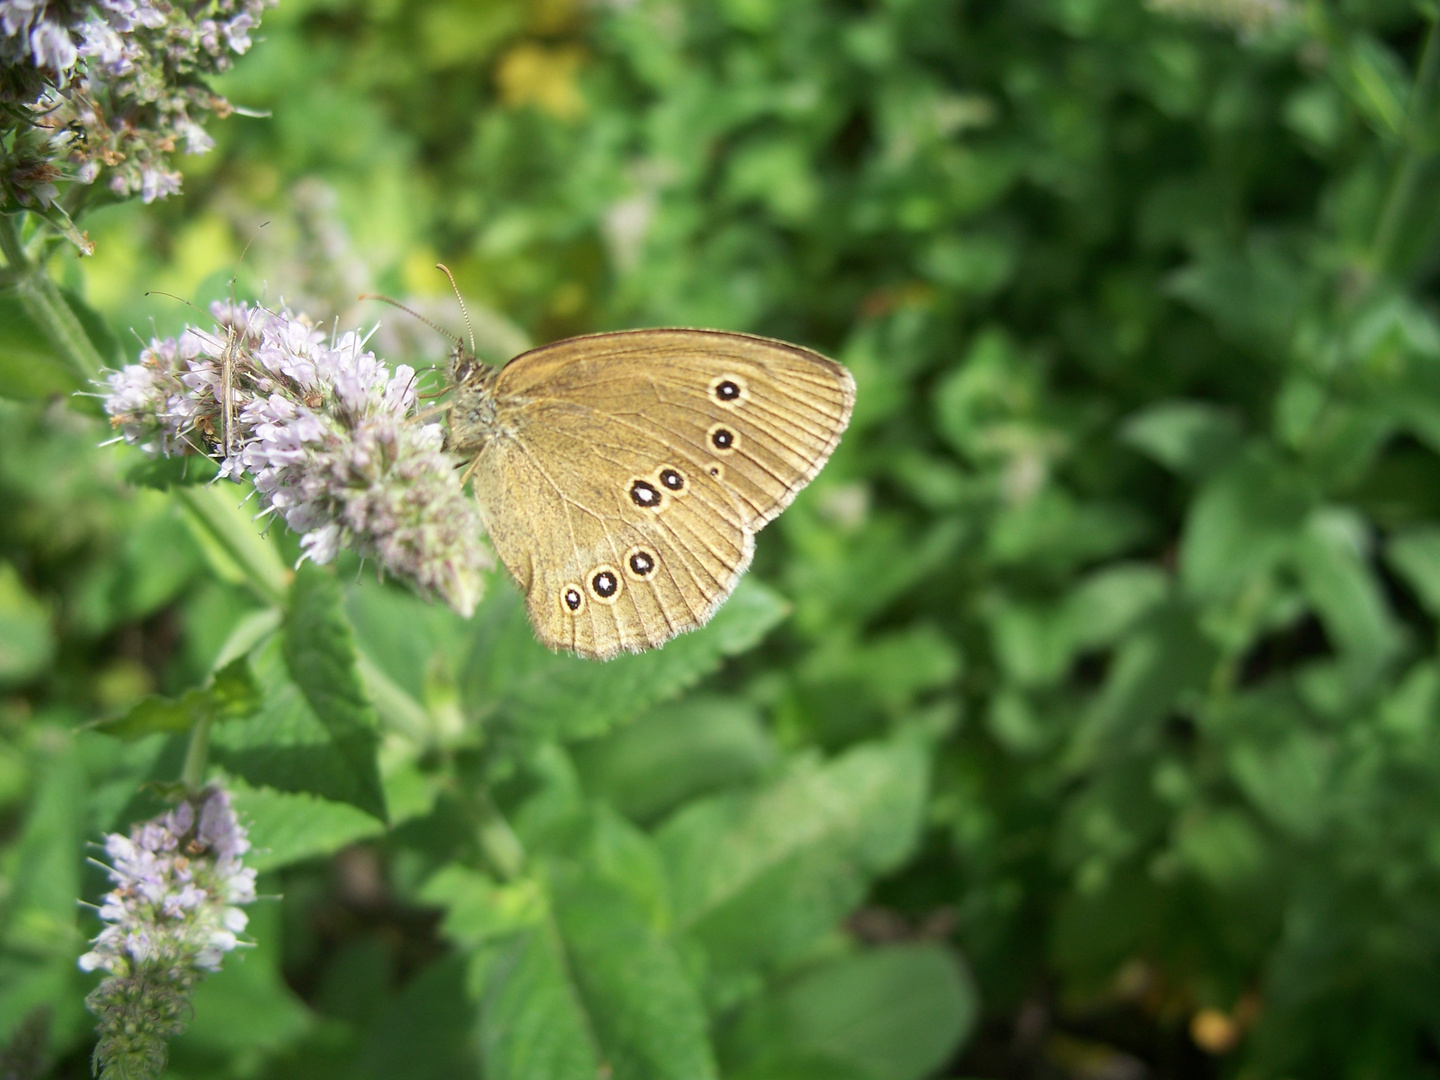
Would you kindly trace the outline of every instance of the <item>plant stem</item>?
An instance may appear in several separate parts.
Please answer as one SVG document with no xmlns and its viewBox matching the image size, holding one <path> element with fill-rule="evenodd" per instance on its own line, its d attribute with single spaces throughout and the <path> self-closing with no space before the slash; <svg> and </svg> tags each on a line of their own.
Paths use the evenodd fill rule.
<svg viewBox="0 0 1440 1080">
<path fill-rule="evenodd" d="M 269 542 L 257 533 L 250 514 L 238 505 L 240 489 L 222 482 L 207 486 L 190 486 L 178 488 L 177 494 L 205 535 L 222 556 L 239 568 L 245 582 L 263 602 L 280 606 L 284 604 L 292 576 Z"/>
<path fill-rule="evenodd" d="M 57 286 L 46 274 L 43 266 L 32 262 L 23 247 L 15 215 L 0 214 L 0 250 L 16 275 L 17 294 L 26 312 L 44 334 L 47 340 L 66 361 L 72 372 L 85 387 L 97 381 L 107 365 Z"/>
<path fill-rule="evenodd" d="M 477 829 L 477 838 L 482 850 L 495 872 L 504 880 L 510 881 L 518 878 L 524 869 L 525 855 L 523 845 L 487 793 L 481 791 L 475 799 L 474 804 L 480 818 Z"/>
<path fill-rule="evenodd" d="M 208 758 L 208 750 L 213 716 L 207 709 L 192 727 L 180 778 L 188 792 L 197 791 L 201 787 Z"/>
<path fill-rule="evenodd" d="M 1422 174 L 1433 152 L 1432 141 L 1425 129 L 1429 114 L 1430 101 L 1440 77 L 1440 20 L 1432 20 L 1423 45 L 1415 80 L 1410 92 L 1402 134 L 1403 142 L 1401 153 L 1380 218 L 1371 252 L 1371 266 L 1378 275 L 1390 271 L 1396 245 L 1409 215 Z"/>
</svg>

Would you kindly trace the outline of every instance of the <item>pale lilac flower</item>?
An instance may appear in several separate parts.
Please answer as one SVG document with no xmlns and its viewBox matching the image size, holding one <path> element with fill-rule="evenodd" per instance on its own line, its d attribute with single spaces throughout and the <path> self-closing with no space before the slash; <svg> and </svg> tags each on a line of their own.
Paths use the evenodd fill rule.
<svg viewBox="0 0 1440 1080">
<path fill-rule="evenodd" d="M 141 195 L 143 203 L 148 204 L 158 198 L 163 198 L 180 191 L 182 177 L 178 172 L 152 168 L 141 170 Z"/>
<path fill-rule="evenodd" d="M 264 510 L 277 514 L 300 535 L 303 558 L 326 564 L 347 546 L 428 595 L 438 595 L 462 614 L 471 614 L 483 589 L 483 572 L 494 563 L 482 543 L 483 527 L 474 501 L 464 495 L 440 425 L 416 420 L 416 372 L 403 364 L 392 371 L 351 331 L 331 340 L 302 315 L 220 303 L 211 308 L 218 324 L 210 334 L 189 327 L 179 338 L 150 342 L 137 363 L 109 376 L 105 406 L 122 437 L 152 453 L 205 452 L 219 460 L 223 477 L 252 479 Z M 221 411 L 228 392 L 233 408 L 228 424 Z"/>
<path fill-rule="evenodd" d="M 227 116 L 233 107 L 205 85 L 206 77 L 228 71 L 235 57 L 249 51 L 263 10 L 277 0 L 198 0 L 192 3 L 153 3 L 148 0 L 0 0 L 0 64 L 5 70 L 3 96 L 13 104 L 8 119 L 0 118 L 0 133 L 15 132 L 9 155 L 16 167 L 0 171 L 0 200 L 36 206 L 35 187 L 57 178 L 87 184 L 108 173 L 108 187 L 121 196 L 138 194 L 148 203 L 179 191 L 180 175 L 170 163 L 177 144 L 190 153 L 206 153 L 215 144 L 202 125 L 208 115 Z M 45 191 L 38 200 L 48 206 L 55 196 Z"/>
<path fill-rule="evenodd" d="M 219 970 L 224 955 L 238 947 L 248 918 L 238 906 L 255 900 L 255 871 L 240 862 L 249 842 L 223 789 L 213 787 L 185 799 L 165 815 L 133 826 L 129 835 L 108 834 L 103 845 L 110 862 L 106 869 L 114 886 L 97 910 L 105 926 L 79 961 L 82 971 L 106 971 L 107 977 L 86 998 L 87 1006 L 98 1018 L 94 1065 L 101 1079 L 158 1075 L 165 1062 L 167 1040 L 184 1030 L 192 988 L 205 973 Z"/>
</svg>

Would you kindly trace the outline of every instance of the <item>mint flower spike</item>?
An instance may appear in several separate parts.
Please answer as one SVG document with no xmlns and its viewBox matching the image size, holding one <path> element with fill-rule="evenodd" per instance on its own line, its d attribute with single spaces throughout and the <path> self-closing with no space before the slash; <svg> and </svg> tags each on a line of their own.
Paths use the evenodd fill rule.
<svg viewBox="0 0 1440 1080">
<path fill-rule="evenodd" d="M 222 118 L 237 110 L 206 87 L 205 78 L 229 70 L 235 57 L 249 51 L 263 11 L 277 0 L 202 0 L 185 4 L 153 0 L 0 0 L 0 101 L 16 105 L 0 123 L 0 135 L 15 131 L 6 167 L 0 170 L 0 204 L 47 210 L 58 196 L 56 180 L 92 184 L 104 174 L 109 189 L 122 197 L 138 194 L 146 204 L 179 191 L 182 178 L 170 160 L 177 146 L 189 153 L 206 153 L 215 143 L 202 124 L 211 114 Z"/>
<path fill-rule="evenodd" d="M 239 947 L 248 919 L 239 906 L 255 901 L 255 870 L 241 863 L 250 843 L 223 788 L 211 787 L 182 801 L 171 811 L 131 827 L 129 835 L 107 834 L 103 845 L 111 863 L 104 866 L 115 887 L 104 896 L 98 915 L 107 924 L 78 962 L 82 971 L 106 971 L 107 977 L 86 997 L 86 1005 L 97 1018 L 98 1041 L 91 1064 L 101 1080 L 140 1080 L 160 1075 L 167 1059 L 167 1041 L 183 1032 L 188 1023 L 193 987 L 205 974 L 219 970 L 225 954 Z"/>
<path fill-rule="evenodd" d="M 464 495 L 440 425 L 416 418 L 416 375 L 408 365 L 392 369 L 365 349 L 365 340 L 353 330 L 330 340 L 305 315 L 219 301 L 211 309 L 217 324 L 212 333 L 190 327 L 177 338 L 151 340 L 136 363 L 109 375 L 105 406 L 122 438 L 153 454 L 205 452 L 220 460 L 222 477 L 253 480 L 264 513 L 276 514 L 301 536 L 302 558 L 327 564 L 346 546 L 427 595 L 437 595 L 462 615 L 471 615 L 483 592 L 484 572 L 493 566 L 476 504 Z"/>
</svg>

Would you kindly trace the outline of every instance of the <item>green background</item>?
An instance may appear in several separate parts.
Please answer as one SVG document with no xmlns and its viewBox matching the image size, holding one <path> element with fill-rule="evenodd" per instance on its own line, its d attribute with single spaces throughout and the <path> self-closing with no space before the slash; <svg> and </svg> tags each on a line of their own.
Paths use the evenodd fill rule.
<svg viewBox="0 0 1440 1080">
<path fill-rule="evenodd" d="M 249 641 L 250 713 L 218 725 L 213 761 L 232 778 L 264 871 L 249 948 L 203 985 L 169 1071 L 174 1077 L 917 1080 L 927 1077 L 1440 1077 L 1440 348 L 1437 285 L 1433 5 L 1384 0 L 1303 3 L 917 0 L 283 1 L 220 90 L 250 115 L 211 124 L 218 149 L 186 162 L 182 197 L 85 215 L 95 257 L 55 256 L 51 273 L 105 317 L 116 362 L 200 316 L 160 290 L 202 304 L 238 289 L 346 326 L 382 324 L 373 344 L 391 363 L 443 363 L 445 343 L 358 292 L 402 296 L 448 328 L 462 324 L 436 260 L 453 268 L 488 359 L 576 332 L 649 325 L 705 325 L 793 339 L 844 361 L 859 386 L 854 422 L 827 469 L 761 537 L 752 574 L 709 628 L 647 656 L 590 666 L 535 647 L 503 579 L 468 624 L 348 564 L 298 579 L 280 617 L 254 592 L 236 558 L 292 564 L 295 538 L 256 530 L 225 489 L 154 490 L 125 481 L 139 454 L 98 444 L 108 433 L 16 319 L 0 353 L 0 749 L 0 1044 L 62 1077 L 86 1074 L 89 1024 L 75 958 L 98 925 L 74 903 L 103 891 L 85 845 L 155 809 L 139 782 L 176 776 L 184 743 L 164 731 L 126 740 L 84 728 L 152 694 L 184 695 Z M 296 621 L 315 627 L 372 701 L 337 719 L 294 705 L 312 659 L 297 655 Z M 180 727 L 216 701 L 223 679 L 162 713 Z M 242 554 L 217 547 L 204 514 L 226 518 Z"/>
</svg>

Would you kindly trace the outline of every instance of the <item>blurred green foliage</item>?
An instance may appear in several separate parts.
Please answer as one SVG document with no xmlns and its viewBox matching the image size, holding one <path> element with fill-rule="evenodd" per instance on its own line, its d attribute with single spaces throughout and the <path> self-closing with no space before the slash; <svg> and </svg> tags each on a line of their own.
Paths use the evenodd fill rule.
<svg viewBox="0 0 1440 1080">
<path fill-rule="evenodd" d="M 234 495 L 218 488 L 140 489 L 122 479 L 138 458 L 53 394 L 74 384 L 11 319 L 0 336 L 0 1038 L 34 1057 L 36 1009 L 48 1009 L 50 1056 L 62 1076 L 84 1072 L 87 1024 L 75 898 L 99 895 L 84 844 L 156 806 L 147 779 L 174 780 L 184 749 L 178 730 L 217 717 L 212 760 L 231 778 L 277 901 L 256 906 L 254 949 L 203 985 L 171 1073 L 181 1077 L 917 1080 L 928 1076 L 1440 1076 L 1440 325 L 1434 7 L 1405 0 L 283 0 L 225 94 L 271 118 L 232 117 L 178 201 L 108 208 L 83 221 L 98 253 L 53 272 L 113 330 L 198 317 L 146 288 L 220 296 L 248 240 L 241 278 L 353 322 L 365 287 L 412 298 L 453 326 L 434 260 L 454 268 L 494 360 L 526 341 L 639 324 L 760 331 L 820 348 L 847 363 L 859 384 L 855 419 L 830 466 L 761 538 L 752 576 L 705 631 L 604 667 L 536 647 L 502 581 L 469 624 L 357 573 L 302 573 L 277 607 L 247 583 L 295 562 L 294 540 L 234 512 L 233 549 L 214 540 Z"/>
</svg>

